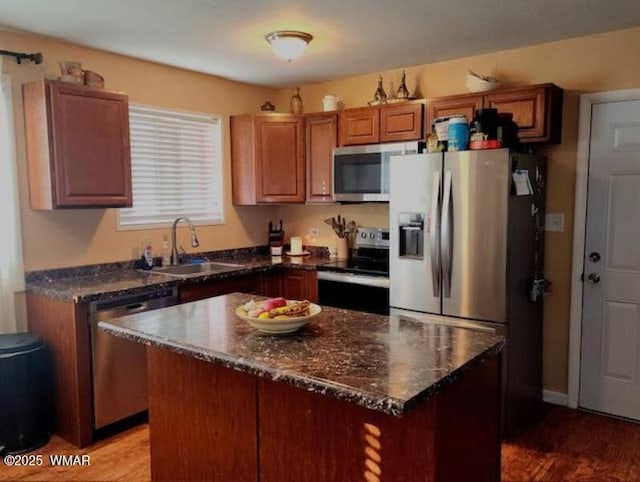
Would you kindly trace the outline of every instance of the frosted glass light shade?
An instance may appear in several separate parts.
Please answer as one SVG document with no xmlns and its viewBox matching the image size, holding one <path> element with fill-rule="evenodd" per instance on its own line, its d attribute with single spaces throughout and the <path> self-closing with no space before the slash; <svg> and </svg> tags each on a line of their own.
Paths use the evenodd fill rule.
<svg viewBox="0 0 640 482">
<path fill-rule="evenodd" d="M 306 47 L 313 37 L 309 33 L 294 31 L 275 31 L 266 35 L 265 38 L 271 46 L 275 54 L 289 62 L 297 58 L 302 54 Z"/>
</svg>

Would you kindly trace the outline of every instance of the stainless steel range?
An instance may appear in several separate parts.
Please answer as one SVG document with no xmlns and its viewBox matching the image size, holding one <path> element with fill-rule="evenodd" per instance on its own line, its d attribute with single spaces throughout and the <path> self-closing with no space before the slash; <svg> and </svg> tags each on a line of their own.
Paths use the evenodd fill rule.
<svg viewBox="0 0 640 482">
<path fill-rule="evenodd" d="M 358 228 L 355 242 L 356 254 L 344 260 L 339 260 L 318 266 L 318 294 L 320 304 L 380 314 L 389 314 L 389 228 Z"/>
</svg>

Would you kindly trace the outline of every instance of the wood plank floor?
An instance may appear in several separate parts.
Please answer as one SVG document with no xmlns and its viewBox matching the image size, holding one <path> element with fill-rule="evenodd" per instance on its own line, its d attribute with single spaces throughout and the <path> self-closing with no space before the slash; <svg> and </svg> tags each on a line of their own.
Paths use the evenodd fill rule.
<svg viewBox="0 0 640 482">
<path fill-rule="evenodd" d="M 543 418 L 538 424 L 517 438 L 503 445 L 503 482 L 527 481 L 590 481 L 594 482 L 617 481 L 640 481 L 640 425 L 584 412 L 548 405 Z M 149 434 L 147 425 L 141 425 L 83 450 L 78 450 L 55 436 L 46 447 L 31 453 L 46 455 L 43 467 L 5 467 L 0 462 L 0 480 L 93 481 L 146 481 L 150 480 L 149 459 Z M 51 467 L 47 459 L 48 454 L 90 454 L 91 467 Z"/>
<path fill-rule="evenodd" d="M 561 407 L 546 405 L 544 416 L 540 423 L 533 427 L 511 442 L 503 444 L 503 455 L 502 474 L 504 482 L 527 481 L 590 481 L 594 482 L 617 481 L 640 482 L 640 424 L 634 423 Z"/>
<path fill-rule="evenodd" d="M 54 436 L 46 446 L 29 453 L 28 455 L 43 454 L 43 465 L 39 467 L 7 467 L 0 461 L 0 480 L 51 481 L 150 481 L 149 452 L 149 434 L 148 425 L 144 424 L 130 429 L 117 435 L 99 442 L 84 449 L 78 449 L 59 438 Z M 49 462 L 48 455 L 72 455 L 71 454 L 90 455 L 90 466 L 53 467 Z"/>
</svg>

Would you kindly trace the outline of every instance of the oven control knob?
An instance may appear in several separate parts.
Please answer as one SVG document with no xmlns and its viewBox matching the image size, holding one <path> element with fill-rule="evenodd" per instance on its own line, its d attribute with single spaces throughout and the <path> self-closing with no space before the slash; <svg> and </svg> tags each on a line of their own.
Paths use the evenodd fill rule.
<svg viewBox="0 0 640 482">
<path fill-rule="evenodd" d="M 369 236 L 372 240 L 374 237 L 374 233 L 370 233 Z"/>
<path fill-rule="evenodd" d="M 361 233 L 361 237 L 364 238 L 366 238 L 367 234 L 366 236 L 366 233 L 362 232 L 364 233 Z"/>
</svg>

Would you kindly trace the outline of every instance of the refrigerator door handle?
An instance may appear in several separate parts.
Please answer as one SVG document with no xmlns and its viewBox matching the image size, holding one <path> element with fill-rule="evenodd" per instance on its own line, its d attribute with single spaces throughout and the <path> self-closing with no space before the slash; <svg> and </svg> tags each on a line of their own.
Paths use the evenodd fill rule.
<svg viewBox="0 0 640 482">
<path fill-rule="evenodd" d="M 452 215 L 453 217 L 452 206 L 452 176 L 451 171 L 446 171 L 444 179 L 444 187 L 442 213 L 441 246 L 443 289 L 444 298 L 451 298 L 452 243 L 453 237 L 452 229 L 453 225 Z"/>
<path fill-rule="evenodd" d="M 431 268 L 433 291 L 434 297 L 440 297 L 441 275 L 440 252 L 440 200 L 441 178 L 441 172 L 435 171 L 433 181 L 433 191 L 431 207 L 430 225 L 429 229 L 430 235 L 430 246 Z"/>
</svg>

